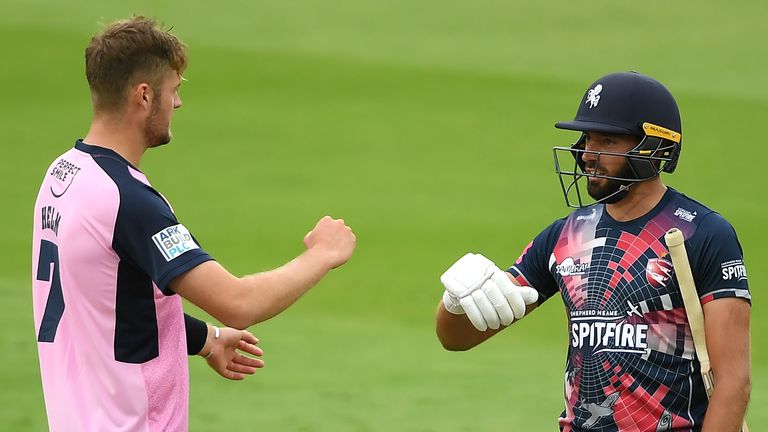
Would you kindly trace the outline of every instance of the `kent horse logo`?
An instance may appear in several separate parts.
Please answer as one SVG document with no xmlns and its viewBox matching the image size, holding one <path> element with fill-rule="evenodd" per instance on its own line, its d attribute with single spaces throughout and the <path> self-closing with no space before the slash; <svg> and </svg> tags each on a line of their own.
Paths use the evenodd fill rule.
<svg viewBox="0 0 768 432">
<path fill-rule="evenodd" d="M 599 104 L 600 97 L 599 95 L 603 88 L 602 84 L 597 84 L 594 88 L 589 90 L 587 94 L 587 98 L 585 103 L 588 103 L 590 109 L 595 107 Z"/>
<path fill-rule="evenodd" d="M 670 280 L 674 269 L 671 261 L 665 258 L 650 258 L 646 268 L 646 277 L 650 285 L 658 289 L 665 287 Z"/>
</svg>

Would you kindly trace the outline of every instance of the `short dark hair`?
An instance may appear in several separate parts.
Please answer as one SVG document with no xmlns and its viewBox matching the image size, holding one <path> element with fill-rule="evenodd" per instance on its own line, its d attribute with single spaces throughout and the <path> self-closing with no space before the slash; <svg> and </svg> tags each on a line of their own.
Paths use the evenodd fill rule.
<svg viewBox="0 0 768 432">
<path fill-rule="evenodd" d="M 148 82 L 155 90 L 159 88 L 163 76 L 170 70 L 174 70 L 181 74 L 186 69 L 188 62 L 187 48 L 178 38 L 170 33 L 170 29 L 161 28 L 153 19 L 141 16 L 135 16 L 129 19 L 117 21 L 109 25 L 92 38 L 85 51 L 86 75 L 91 92 L 95 111 L 114 111 L 122 106 L 128 88 L 142 82 Z"/>
</svg>

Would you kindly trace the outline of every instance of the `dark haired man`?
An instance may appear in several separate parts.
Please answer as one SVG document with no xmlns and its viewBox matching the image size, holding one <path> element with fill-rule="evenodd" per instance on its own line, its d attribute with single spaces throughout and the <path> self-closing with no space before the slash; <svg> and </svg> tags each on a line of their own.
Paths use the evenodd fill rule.
<svg viewBox="0 0 768 432">
<path fill-rule="evenodd" d="M 673 173 L 681 150 L 681 122 L 677 104 L 669 91 L 660 82 L 639 73 L 629 72 L 606 75 L 592 84 L 582 98 L 574 120 L 555 124 L 559 128 L 583 133 L 572 147 L 555 147 L 556 165 L 567 204 L 578 209 L 565 218 L 559 219 L 536 236 L 506 273 L 482 255 L 466 254 L 440 277 L 446 289 L 437 314 L 437 334 L 445 349 L 465 350 L 483 342 L 557 293 L 563 298 L 569 322 L 569 345 L 564 388 L 565 410 L 558 419 L 562 431 L 739 431 L 750 395 L 749 322 L 751 300 L 741 248 L 734 230 L 722 216 L 661 182 L 660 172 Z M 706 340 L 716 384 L 712 398 L 708 401 L 675 273 L 663 235 L 674 226 L 683 231 L 696 285 L 705 315 Z M 584 206 L 580 185 L 584 180 L 595 203 Z"/>
</svg>

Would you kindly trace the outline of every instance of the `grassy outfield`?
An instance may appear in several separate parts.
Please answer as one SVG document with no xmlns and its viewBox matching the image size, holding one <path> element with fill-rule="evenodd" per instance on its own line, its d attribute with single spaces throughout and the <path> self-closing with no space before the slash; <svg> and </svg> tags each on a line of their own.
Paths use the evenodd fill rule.
<svg viewBox="0 0 768 432">
<path fill-rule="evenodd" d="M 238 275 L 276 267 L 302 251 L 302 237 L 324 213 L 345 218 L 358 234 L 356 256 L 284 314 L 251 330 L 262 339 L 267 368 L 245 382 L 226 382 L 211 372 L 200 358 L 191 359 L 191 430 L 338 431 L 427 431 L 554 430 L 562 405 L 562 375 L 568 338 L 562 304 L 556 297 L 516 326 L 469 353 L 445 353 L 433 335 L 433 314 L 442 290 L 438 275 L 466 251 L 481 252 L 503 266 L 512 263 L 529 240 L 554 219 L 567 214 L 552 164 L 551 146 L 571 143 L 577 136 L 551 127 L 556 121 L 570 119 L 586 86 L 603 73 L 634 68 L 662 80 L 677 97 L 683 116 L 684 148 L 678 172 L 664 180 L 721 212 L 736 227 L 745 252 L 753 298 L 753 394 L 749 422 L 756 425 L 768 423 L 768 364 L 766 298 L 766 201 L 762 133 L 768 109 L 765 56 L 757 53 L 768 41 L 761 25 L 768 6 L 757 0 L 742 1 L 734 11 L 713 1 L 575 3 L 563 0 L 537 3 L 484 0 L 451 4 L 438 0 L 244 1 L 216 5 L 178 1 L 132 2 L 130 6 L 91 1 L 57 1 L 0 2 L 0 82 L 4 83 L 0 115 L 6 154 L 0 191 L 5 203 L 0 214 L 3 257 L 0 261 L 1 347 L 0 423 L 6 430 L 45 430 L 46 424 L 32 320 L 29 267 L 32 206 L 45 167 L 87 131 L 91 108 L 84 76 L 83 49 L 100 24 L 141 11 L 167 22 L 190 46 L 191 64 L 181 91 L 184 106 L 174 115 L 172 144 L 148 153 L 141 168 L 173 204 L 179 218 L 214 257 Z"/>
</svg>

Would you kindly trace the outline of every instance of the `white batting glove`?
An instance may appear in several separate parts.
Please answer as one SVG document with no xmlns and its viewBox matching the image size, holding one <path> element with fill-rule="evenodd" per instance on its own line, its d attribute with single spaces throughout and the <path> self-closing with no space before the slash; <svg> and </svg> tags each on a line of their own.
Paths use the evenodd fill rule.
<svg viewBox="0 0 768 432">
<path fill-rule="evenodd" d="M 538 299 L 538 293 L 534 288 L 517 286 L 492 261 L 480 254 L 468 253 L 451 266 L 441 277 L 441 281 L 446 289 L 442 300 L 447 311 L 454 314 L 461 314 L 466 313 L 473 326 L 479 330 L 497 329 L 502 325 L 506 326 L 525 315 L 526 305 L 535 303 Z"/>
</svg>

